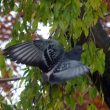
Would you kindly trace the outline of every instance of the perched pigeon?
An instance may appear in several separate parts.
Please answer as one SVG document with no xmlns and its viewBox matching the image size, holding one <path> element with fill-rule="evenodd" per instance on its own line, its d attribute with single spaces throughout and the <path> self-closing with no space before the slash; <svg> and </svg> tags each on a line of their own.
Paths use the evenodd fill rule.
<svg viewBox="0 0 110 110">
<path fill-rule="evenodd" d="M 38 67 L 42 70 L 43 74 L 43 79 L 51 84 L 57 84 L 61 82 L 61 83 L 66 81 L 69 80 L 73 79 L 75 77 L 89 72 L 89 68 L 83 64 L 79 61 L 81 56 L 82 48 L 78 46 L 77 46 L 70 51 L 69 52 L 65 52 L 63 47 L 55 40 L 48 40 L 40 39 L 42 40 L 37 40 L 23 43 L 15 45 L 14 45 L 3 50 L 4 55 L 8 58 L 9 58 L 13 61 L 16 61 L 16 63 L 20 63 L 32 66 Z"/>
</svg>

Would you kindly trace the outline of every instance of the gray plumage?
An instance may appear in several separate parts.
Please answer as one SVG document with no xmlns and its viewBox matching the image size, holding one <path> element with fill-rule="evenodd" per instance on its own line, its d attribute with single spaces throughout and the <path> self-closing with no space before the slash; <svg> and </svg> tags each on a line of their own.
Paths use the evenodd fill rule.
<svg viewBox="0 0 110 110">
<path fill-rule="evenodd" d="M 73 79 L 75 77 L 89 72 L 89 68 L 80 62 L 81 52 L 82 54 L 82 48 L 79 46 L 77 46 L 70 51 L 69 52 L 65 52 L 63 47 L 55 40 L 47 40 L 41 39 L 43 40 L 37 40 L 29 42 L 22 43 L 20 44 L 14 45 L 3 50 L 4 55 L 8 58 L 9 58 L 13 61 L 16 61 L 16 63 L 20 63 L 28 65 L 33 66 L 39 67 L 41 69 L 43 73 L 43 77 L 44 81 L 48 81 L 50 84 L 54 84 L 62 82 Z"/>
</svg>

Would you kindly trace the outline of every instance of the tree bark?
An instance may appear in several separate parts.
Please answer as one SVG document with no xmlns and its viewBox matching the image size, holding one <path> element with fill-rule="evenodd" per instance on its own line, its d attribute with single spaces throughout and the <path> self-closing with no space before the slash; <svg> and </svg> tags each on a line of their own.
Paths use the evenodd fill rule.
<svg viewBox="0 0 110 110">
<path fill-rule="evenodd" d="M 98 22 L 92 29 L 94 39 L 95 37 L 95 42 L 97 46 L 97 47 L 102 48 L 105 54 L 105 71 L 103 75 L 102 76 L 97 72 L 94 73 L 91 78 L 92 80 L 95 84 L 98 90 L 100 91 L 101 88 L 104 95 L 104 99 L 109 108 L 110 108 L 110 53 L 109 49 L 110 43 L 110 39 L 107 34 L 104 30 L 100 21 L 99 19 Z"/>
</svg>

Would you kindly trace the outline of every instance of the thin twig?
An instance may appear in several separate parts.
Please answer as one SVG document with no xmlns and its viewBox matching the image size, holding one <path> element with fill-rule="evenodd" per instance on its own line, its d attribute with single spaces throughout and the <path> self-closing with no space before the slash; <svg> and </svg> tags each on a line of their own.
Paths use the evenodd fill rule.
<svg viewBox="0 0 110 110">
<path fill-rule="evenodd" d="M 24 77 L 15 77 L 11 78 L 2 78 L 0 79 L 0 83 L 5 83 L 11 81 L 15 81 L 20 80 L 26 78 Z"/>
</svg>

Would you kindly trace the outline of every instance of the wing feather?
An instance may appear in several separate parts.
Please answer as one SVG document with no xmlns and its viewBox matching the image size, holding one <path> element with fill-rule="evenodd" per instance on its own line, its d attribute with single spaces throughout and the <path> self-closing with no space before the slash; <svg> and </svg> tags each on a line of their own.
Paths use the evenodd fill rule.
<svg viewBox="0 0 110 110">
<path fill-rule="evenodd" d="M 50 79 L 49 79 L 51 83 L 56 83 L 63 82 L 69 80 L 70 80 L 76 77 L 90 72 L 89 68 L 83 64 L 79 61 L 72 60 L 68 59 L 69 60 L 65 60 L 58 64 L 58 66 L 53 70 L 53 74 L 50 75 Z"/>
<path fill-rule="evenodd" d="M 23 43 L 11 46 L 3 50 L 4 55 L 8 58 L 9 58 L 13 61 L 16 61 L 16 63 L 20 63 L 32 66 L 36 66 L 40 67 L 43 71 L 47 71 L 45 69 L 49 70 L 48 69 L 48 67 L 51 68 L 49 67 L 50 65 L 52 70 L 53 65 L 55 65 L 60 58 L 63 52 L 64 52 L 63 49 L 57 41 L 53 40 L 37 40 L 35 41 L 25 42 Z M 47 52 L 51 49 L 52 52 Z M 53 56 L 53 51 L 54 53 L 56 56 Z M 47 59 L 49 60 L 51 61 L 47 61 Z M 52 61 L 50 60 L 53 59 Z"/>
</svg>

